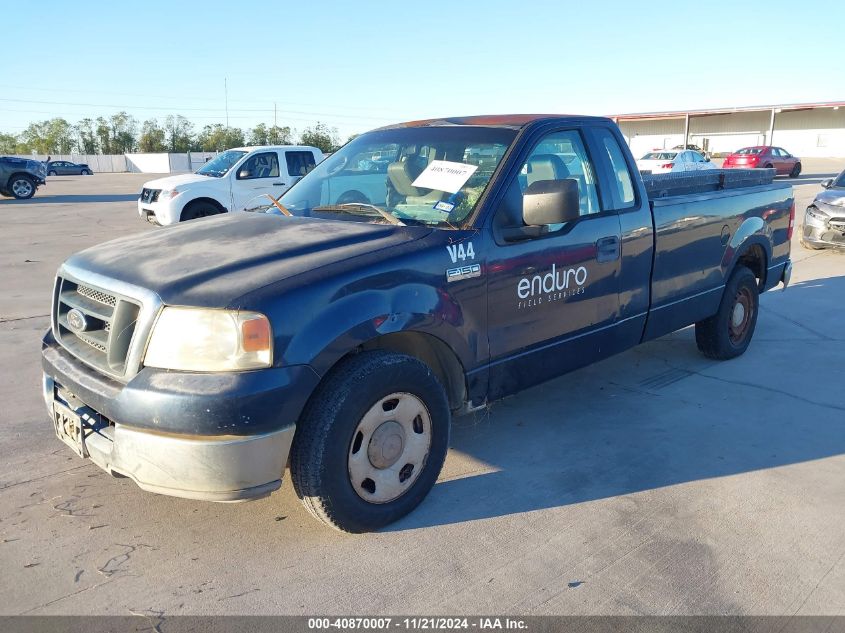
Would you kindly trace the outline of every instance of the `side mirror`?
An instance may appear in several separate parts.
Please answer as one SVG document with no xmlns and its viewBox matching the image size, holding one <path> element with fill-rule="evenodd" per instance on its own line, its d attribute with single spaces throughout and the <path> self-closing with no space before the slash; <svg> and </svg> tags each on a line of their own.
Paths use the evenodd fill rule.
<svg viewBox="0 0 845 633">
<path fill-rule="evenodd" d="M 533 182 L 528 186 L 523 195 L 523 223 L 529 226 L 539 226 L 551 224 L 565 223 L 580 218 L 580 201 L 577 181 L 573 179 L 562 180 L 542 180 Z"/>
<path fill-rule="evenodd" d="M 706 162 L 710 162 L 711 161 L 710 157 L 705 155 L 704 157 L 704 161 Z"/>
<path fill-rule="evenodd" d="M 833 183 L 833 179 L 825 179 L 827 180 L 823 180 L 820 184 L 824 189 L 830 189 Z"/>
<path fill-rule="evenodd" d="M 247 169 L 242 169 L 238 172 L 237 177 L 239 179 L 247 179 L 251 177 L 251 172 Z"/>
</svg>

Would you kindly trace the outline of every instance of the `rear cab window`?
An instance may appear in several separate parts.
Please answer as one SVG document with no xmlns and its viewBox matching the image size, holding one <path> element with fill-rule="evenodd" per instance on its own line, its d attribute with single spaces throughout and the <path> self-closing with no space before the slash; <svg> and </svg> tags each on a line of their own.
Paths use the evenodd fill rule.
<svg viewBox="0 0 845 633">
<path fill-rule="evenodd" d="M 593 142 L 597 147 L 597 159 L 603 162 L 605 166 L 603 170 L 608 181 L 604 189 L 609 195 L 603 196 L 603 209 L 608 210 L 623 210 L 632 208 L 637 205 L 637 193 L 634 185 L 635 181 L 631 173 L 631 167 L 628 162 L 616 136 L 608 128 L 596 127 L 590 130 Z M 646 155 L 646 158 L 655 158 L 663 160 L 667 160 L 666 156 L 671 156 L 668 160 L 673 160 L 676 155 L 671 152 L 658 152 Z"/>
</svg>

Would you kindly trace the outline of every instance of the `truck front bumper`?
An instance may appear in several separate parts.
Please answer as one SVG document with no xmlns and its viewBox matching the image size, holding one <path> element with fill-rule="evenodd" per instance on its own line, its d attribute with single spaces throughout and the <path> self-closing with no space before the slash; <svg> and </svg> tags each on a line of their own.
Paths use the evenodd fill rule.
<svg viewBox="0 0 845 633">
<path fill-rule="evenodd" d="M 310 367 L 279 368 L 252 373 L 252 377 L 212 374 L 183 374 L 145 369 L 126 385 L 107 379 L 86 367 L 60 347 L 48 332 L 42 348 L 43 397 L 54 426 L 60 426 L 62 412 L 70 411 L 81 428 L 74 450 L 112 475 L 129 477 L 145 490 L 178 497 L 221 502 L 233 502 L 263 497 L 280 487 L 299 412 L 319 379 Z"/>
</svg>

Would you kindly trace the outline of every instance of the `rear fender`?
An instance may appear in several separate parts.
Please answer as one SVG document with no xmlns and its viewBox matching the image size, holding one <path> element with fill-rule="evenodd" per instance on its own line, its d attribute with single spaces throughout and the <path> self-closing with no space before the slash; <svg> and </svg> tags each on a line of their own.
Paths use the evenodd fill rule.
<svg viewBox="0 0 845 633">
<path fill-rule="evenodd" d="M 763 254 L 761 285 L 765 283 L 765 272 L 772 259 L 772 231 L 771 226 L 759 217 L 751 217 L 744 220 L 737 231 L 730 238 L 721 263 L 722 278 L 725 283 L 741 258 L 756 246 L 759 246 Z"/>
</svg>

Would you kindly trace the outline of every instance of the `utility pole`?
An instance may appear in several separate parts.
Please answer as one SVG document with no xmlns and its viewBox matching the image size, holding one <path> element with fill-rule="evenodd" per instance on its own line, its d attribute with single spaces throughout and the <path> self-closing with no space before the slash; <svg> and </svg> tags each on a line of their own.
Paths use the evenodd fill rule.
<svg viewBox="0 0 845 633">
<path fill-rule="evenodd" d="M 226 130 L 229 126 L 228 107 L 228 98 L 227 79 L 228 78 L 224 77 L 224 92 L 225 108 L 225 112 Z"/>
<path fill-rule="evenodd" d="M 274 129 L 277 125 L 277 105 L 275 101 L 274 104 Z"/>
</svg>

